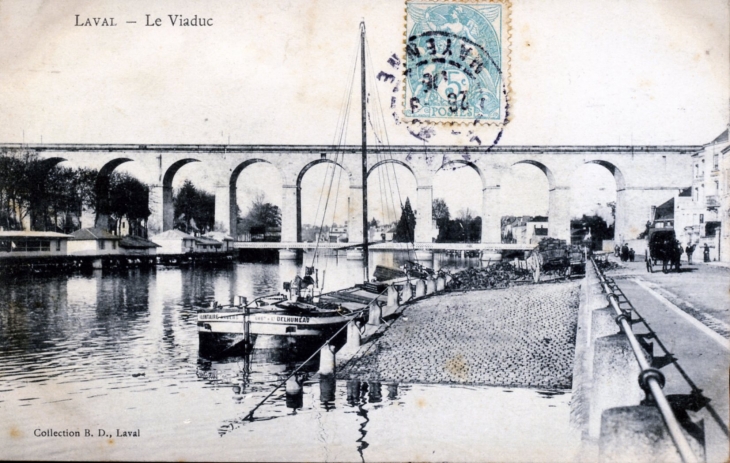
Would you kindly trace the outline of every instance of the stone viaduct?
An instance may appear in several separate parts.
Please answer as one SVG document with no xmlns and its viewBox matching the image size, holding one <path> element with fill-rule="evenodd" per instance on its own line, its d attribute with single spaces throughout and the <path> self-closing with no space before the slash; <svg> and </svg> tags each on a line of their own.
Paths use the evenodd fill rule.
<svg viewBox="0 0 730 463">
<path fill-rule="evenodd" d="M 414 206 L 417 217 L 416 242 L 431 242 L 431 205 L 433 198 L 433 178 L 440 169 L 459 165 L 474 169 L 482 181 L 482 196 L 475 199 L 474 209 L 482 213 L 482 243 L 497 243 L 501 242 L 500 219 L 501 177 L 515 165 L 528 163 L 543 172 L 548 182 L 549 207 L 548 220 L 549 236 L 570 240 L 570 186 L 572 177 L 581 165 L 591 163 L 600 165 L 614 176 L 617 192 L 616 239 L 633 239 L 644 229 L 650 208 L 667 200 L 679 189 L 691 184 L 691 155 L 701 150 L 702 146 L 500 146 L 489 148 L 434 146 L 398 146 L 369 148 L 368 174 L 389 163 L 401 164 L 413 174 L 418 188 Z M 197 163 L 216 179 L 215 202 L 215 227 L 227 233 L 236 228 L 236 182 L 241 172 L 253 163 L 264 162 L 276 166 L 281 176 L 283 187 L 282 210 L 282 242 L 300 241 L 301 219 L 301 182 L 308 169 L 320 163 L 337 163 L 347 174 L 350 189 L 349 220 L 351 243 L 362 242 L 361 155 L 358 146 L 240 145 L 138 145 L 116 144 L 46 144 L 36 145 L 2 144 L 0 149 L 33 151 L 53 164 L 67 160 L 79 165 L 98 169 L 97 190 L 103 191 L 113 170 L 125 162 L 142 163 L 147 178 L 140 179 L 150 185 L 150 208 L 152 215 L 147 223 L 151 234 L 173 227 L 172 182 L 177 170 L 189 163 Z"/>
</svg>

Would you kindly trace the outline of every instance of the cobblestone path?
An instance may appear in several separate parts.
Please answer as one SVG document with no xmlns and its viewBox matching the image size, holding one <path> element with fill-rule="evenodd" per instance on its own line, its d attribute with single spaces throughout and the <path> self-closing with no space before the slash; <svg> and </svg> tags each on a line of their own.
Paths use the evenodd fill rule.
<svg viewBox="0 0 730 463">
<path fill-rule="evenodd" d="M 414 383 L 451 383 L 563 389 L 571 387 L 577 317 L 579 287 L 577 282 L 522 286 L 505 289 L 436 296 L 414 304 L 405 309 L 403 313 L 381 337 L 362 347 L 358 356 L 346 364 L 337 378 Z"/>
</svg>

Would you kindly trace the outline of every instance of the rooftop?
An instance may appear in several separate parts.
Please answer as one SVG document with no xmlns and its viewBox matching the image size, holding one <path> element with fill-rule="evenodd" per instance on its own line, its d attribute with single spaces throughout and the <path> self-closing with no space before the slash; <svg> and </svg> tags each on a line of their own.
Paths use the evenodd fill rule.
<svg viewBox="0 0 730 463">
<path fill-rule="evenodd" d="M 121 240 L 121 237 L 110 233 L 105 230 L 98 228 L 85 228 L 77 231 L 72 234 L 72 240 L 93 240 L 104 239 Z"/>
<path fill-rule="evenodd" d="M 26 231 L 18 230 L 12 231 L 0 231 L 0 238 L 4 237 L 25 238 L 42 238 L 65 239 L 69 239 L 73 237 L 70 235 L 55 232 L 35 231 Z"/>
<path fill-rule="evenodd" d="M 151 241 L 138 236 L 124 236 L 120 243 L 120 247 L 124 248 L 137 249 L 142 249 L 159 247 L 161 246 Z"/>
<path fill-rule="evenodd" d="M 234 241 L 234 238 L 227 234 L 223 232 L 209 232 L 204 235 L 204 237 L 205 237 L 217 240 L 218 241 Z"/>
<path fill-rule="evenodd" d="M 202 236 L 198 237 L 194 237 L 194 238 L 199 244 L 221 246 L 222 244 L 221 242 L 214 239 Z"/>
<path fill-rule="evenodd" d="M 192 239 L 196 239 L 193 236 L 181 231 L 176 229 L 172 229 L 158 234 L 150 237 L 149 239 L 153 241 L 160 240 L 171 240 Z"/>
</svg>

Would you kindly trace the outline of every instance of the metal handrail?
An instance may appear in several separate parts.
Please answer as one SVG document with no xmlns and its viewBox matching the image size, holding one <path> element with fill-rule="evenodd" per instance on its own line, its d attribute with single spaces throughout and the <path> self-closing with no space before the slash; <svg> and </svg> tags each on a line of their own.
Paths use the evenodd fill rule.
<svg viewBox="0 0 730 463">
<path fill-rule="evenodd" d="M 679 452 L 682 459 L 685 463 L 700 462 L 692 451 L 688 442 L 681 430 L 680 426 L 662 390 L 665 382 L 664 375 L 658 370 L 651 367 L 643 354 L 643 350 L 630 325 L 630 317 L 620 309 L 618 298 L 611 289 L 606 279 L 593 258 L 590 258 L 609 302 L 617 315 L 616 321 L 621 327 L 628 339 L 641 370 L 639 377 L 639 384 L 646 392 L 650 392 L 663 418 L 669 432 Z"/>
</svg>

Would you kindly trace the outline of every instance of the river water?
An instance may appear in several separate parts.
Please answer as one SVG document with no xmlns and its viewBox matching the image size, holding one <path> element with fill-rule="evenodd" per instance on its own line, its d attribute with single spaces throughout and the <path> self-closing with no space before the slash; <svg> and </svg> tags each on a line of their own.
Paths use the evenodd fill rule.
<svg viewBox="0 0 730 463">
<path fill-rule="evenodd" d="M 228 303 L 238 295 L 256 296 L 276 291 L 301 270 L 301 262 L 286 261 L 270 263 L 237 263 L 225 269 L 165 268 L 21 278 L 0 284 L 0 459 L 308 460 L 313 461 L 451 460 L 570 461 L 578 448 L 578 438 L 568 427 L 570 393 L 486 387 L 351 382 L 319 383 L 311 377 L 317 365 L 304 369 L 301 388 L 287 395 L 282 387 L 256 411 L 253 421 L 242 419 L 299 364 L 297 359 L 285 358 L 275 351 L 255 351 L 249 358 L 235 357 L 214 361 L 199 357 L 195 312 L 215 300 Z M 326 291 L 345 287 L 362 280 L 361 262 L 327 256 L 318 263 Z M 432 265 L 455 268 L 480 264 L 478 260 L 437 258 Z M 399 265 L 408 255 L 374 252 L 371 262 Z"/>
</svg>

